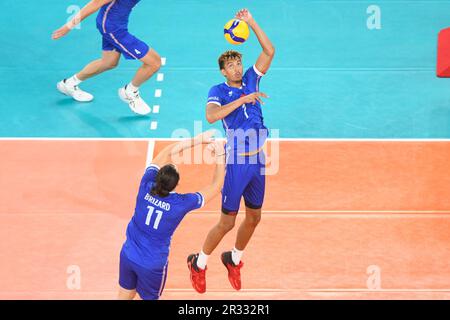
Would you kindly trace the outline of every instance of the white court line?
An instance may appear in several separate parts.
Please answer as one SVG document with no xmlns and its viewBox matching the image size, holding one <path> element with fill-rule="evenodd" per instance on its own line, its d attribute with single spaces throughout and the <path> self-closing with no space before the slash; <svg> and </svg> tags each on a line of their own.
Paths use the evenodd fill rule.
<svg viewBox="0 0 450 320">
<path fill-rule="evenodd" d="M 162 73 L 158 73 L 157 76 L 157 82 L 161 82 L 164 81 L 164 74 Z"/>
<path fill-rule="evenodd" d="M 153 159 L 154 152 L 155 142 L 154 140 L 149 140 L 148 145 L 146 161 L 146 168 L 150 165 Z"/>
<path fill-rule="evenodd" d="M 160 106 L 158 105 L 154 105 L 152 109 L 152 113 L 154 114 L 158 114 L 160 109 Z"/>
<path fill-rule="evenodd" d="M 150 130 L 156 130 L 158 125 L 158 122 L 156 121 L 152 121 L 150 124 Z"/>
<path fill-rule="evenodd" d="M 162 90 L 160 89 L 156 89 L 155 91 L 155 95 L 153 95 L 157 98 L 160 98 L 162 95 Z"/>
<path fill-rule="evenodd" d="M 429 142 L 450 142 L 450 139 L 348 139 L 330 138 L 326 139 L 304 138 L 269 138 L 268 141 L 278 142 L 373 142 L 377 143 L 392 142 Z M 37 137 L 0 137 L 0 141 L 133 141 L 137 142 L 142 141 L 148 141 L 148 138 L 88 138 L 80 137 L 76 138 L 72 137 L 67 138 Z M 155 141 L 179 141 L 191 138 L 154 138 Z M 216 140 L 225 140 L 223 137 Z"/>
</svg>

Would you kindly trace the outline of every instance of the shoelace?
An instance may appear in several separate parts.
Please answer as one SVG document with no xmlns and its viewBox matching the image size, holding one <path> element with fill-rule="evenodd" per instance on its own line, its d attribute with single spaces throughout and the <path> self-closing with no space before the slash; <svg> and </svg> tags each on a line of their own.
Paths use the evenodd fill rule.
<svg viewBox="0 0 450 320">
<path fill-rule="evenodd" d="M 134 98 L 136 99 L 140 99 L 140 95 L 139 91 L 132 92 L 134 93 Z"/>
</svg>

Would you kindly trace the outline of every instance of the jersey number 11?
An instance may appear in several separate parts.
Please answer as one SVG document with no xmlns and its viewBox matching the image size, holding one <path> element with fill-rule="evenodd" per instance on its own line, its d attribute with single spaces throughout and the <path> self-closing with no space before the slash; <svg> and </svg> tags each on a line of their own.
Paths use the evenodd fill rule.
<svg viewBox="0 0 450 320">
<path fill-rule="evenodd" d="M 153 213 L 156 212 L 157 216 L 154 223 L 153 228 L 153 229 L 157 230 L 163 213 L 161 210 L 155 210 L 155 208 L 151 206 L 146 207 L 149 209 L 146 219 L 145 224 L 149 226 Z"/>
</svg>

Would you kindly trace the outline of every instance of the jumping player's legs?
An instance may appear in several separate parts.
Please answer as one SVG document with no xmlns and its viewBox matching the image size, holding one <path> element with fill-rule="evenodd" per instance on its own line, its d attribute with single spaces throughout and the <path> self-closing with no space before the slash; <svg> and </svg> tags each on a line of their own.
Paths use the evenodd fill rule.
<svg viewBox="0 0 450 320">
<path fill-rule="evenodd" d="M 247 183 L 246 170 L 245 166 L 234 164 L 227 164 L 226 174 L 224 180 L 224 185 L 222 191 L 222 211 L 219 222 L 210 230 L 205 240 L 201 251 L 197 254 L 192 254 L 188 256 L 187 264 L 190 271 L 190 277 L 192 285 L 197 292 L 202 293 L 206 292 L 206 281 L 205 274 L 207 263 L 209 256 L 218 245 L 226 234 L 234 228 L 236 217 L 239 210 L 240 203 L 243 192 Z"/>
<path fill-rule="evenodd" d="M 263 173 L 264 165 L 261 163 L 246 166 L 246 176 L 251 178 L 249 182 L 246 185 L 243 195 L 246 206 L 246 215 L 244 220 L 241 224 L 239 228 L 234 248 L 230 251 L 223 252 L 221 258 L 223 263 L 227 269 L 228 273 L 228 278 L 233 288 L 237 290 L 241 290 L 241 279 L 240 270 L 243 266 L 241 259 L 243 252 L 250 240 L 261 218 L 261 210 L 264 198 L 265 184 L 265 176 Z"/>
<path fill-rule="evenodd" d="M 255 230 L 261 219 L 261 215 L 262 209 L 253 209 L 246 206 L 246 214 L 244 219 L 239 227 L 235 244 L 235 248 L 240 251 L 244 250 L 249 242 Z"/>
<path fill-rule="evenodd" d="M 189 255 L 187 260 L 188 268 L 190 271 L 190 278 L 192 286 L 198 292 L 203 294 L 206 290 L 206 276 L 205 276 L 208 257 L 214 250 L 228 232 L 233 229 L 235 224 L 236 214 L 230 215 L 222 212 L 219 222 L 210 230 L 206 238 L 201 251 L 197 254 L 193 254 Z"/>
<path fill-rule="evenodd" d="M 246 208 L 246 215 L 238 230 L 235 247 L 238 251 L 243 251 L 247 245 L 261 219 L 261 209 L 263 204 L 265 191 L 265 175 L 263 174 L 264 164 L 259 163 L 252 165 L 253 177 L 243 192 Z"/>
<path fill-rule="evenodd" d="M 241 198 L 247 184 L 250 179 L 247 177 L 248 169 L 246 165 L 234 164 L 228 164 L 226 170 L 222 192 L 222 213 L 218 223 L 209 233 L 203 245 L 203 254 L 210 255 L 227 233 L 232 230 L 235 224 L 236 217 L 239 210 Z"/>
<path fill-rule="evenodd" d="M 210 231 L 207 236 L 202 249 L 206 255 L 210 255 L 218 245 L 226 234 L 234 228 L 236 217 L 236 215 L 231 215 L 222 213 L 219 221 Z"/>
</svg>

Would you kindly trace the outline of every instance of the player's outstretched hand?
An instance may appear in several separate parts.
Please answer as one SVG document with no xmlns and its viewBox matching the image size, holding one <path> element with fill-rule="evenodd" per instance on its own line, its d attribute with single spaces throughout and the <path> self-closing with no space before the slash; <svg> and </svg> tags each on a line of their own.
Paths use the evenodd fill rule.
<svg viewBox="0 0 450 320">
<path fill-rule="evenodd" d="M 213 142 L 214 140 L 213 136 L 214 137 L 218 131 L 216 129 L 212 129 L 201 133 L 194 138 L 197 143 L 202 144 L 208 144 Z"/>
<path fill-rule="evenodd" d="M 215 157 L 216 161 L 216 163 L 224 163 L 225 150 L 224 149 L 224 142 L 222 141 L 215 141 L 208 145 L 208 148 L 212 153 Z"/>
<path fill-rule="evenodd" d="M 70 32 L 72 30 L 66 25 L 64 25 L 64 26 L 56 30 L 52 33 L 52 39 L 55 40 L 56 40 L 64 36 Z"/>
<path fill-rule="evenodd" d="M 265 98 L 269 98 L 268 97 L 265 93 L 261 92 L 254 92 L 254 93 L 247 95 L 242 98 L 243 99 L 243 103 L 250 103 L 254 105 L 258 100 L 261 104 L 265 104 L 264 103 L 261 98 L 261 97 Z"/>
<path fill-rule="evenodd" d="M 248 23 L 249 21 L 253 19 L 252 15 L 251 14 L 248 10 L 249 9 L 242 9 L 237 12 L 235 18 L 244 21 Z"/>
</svg>

